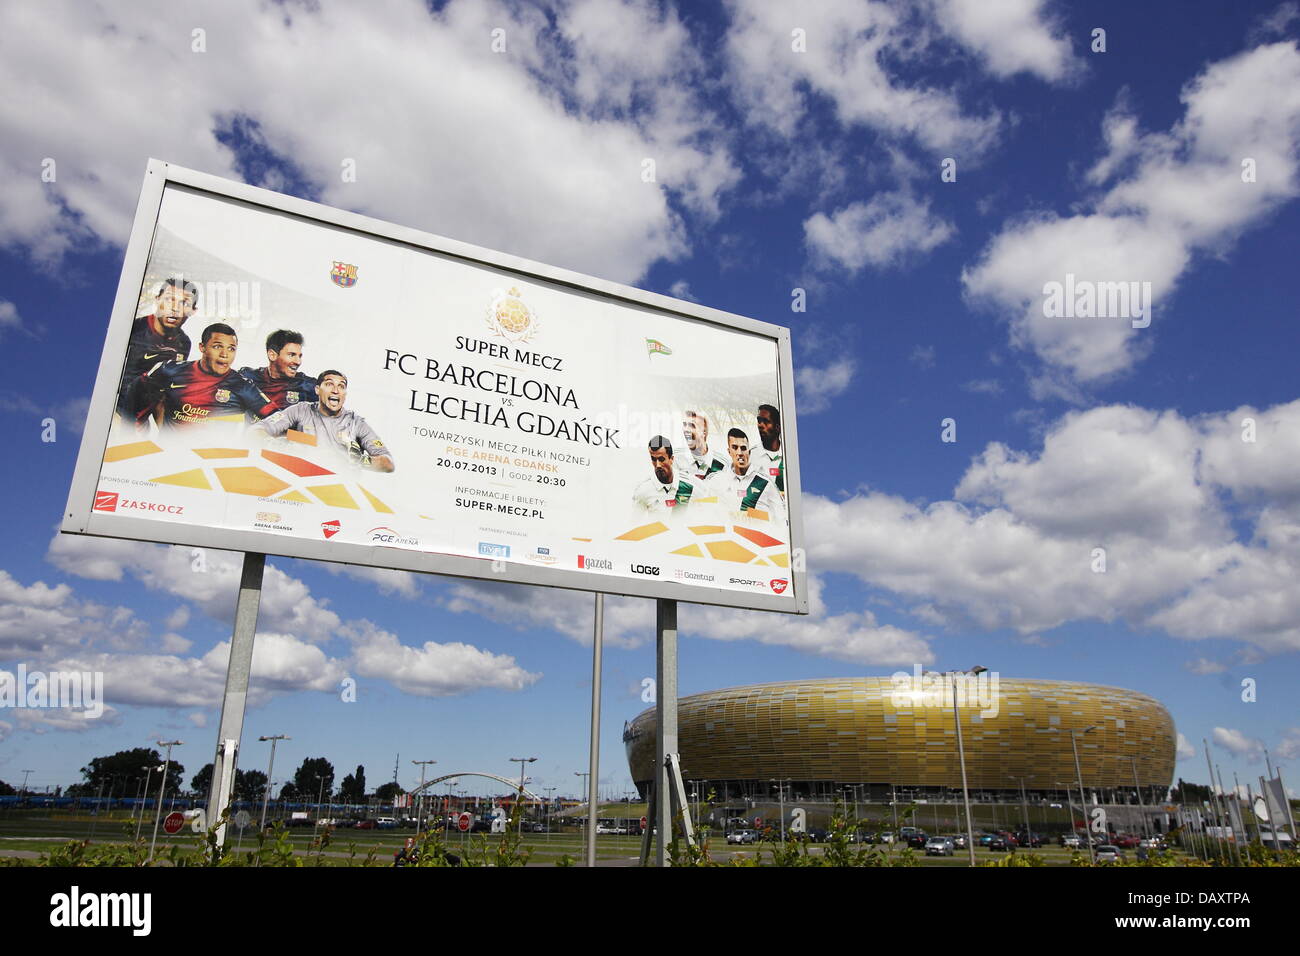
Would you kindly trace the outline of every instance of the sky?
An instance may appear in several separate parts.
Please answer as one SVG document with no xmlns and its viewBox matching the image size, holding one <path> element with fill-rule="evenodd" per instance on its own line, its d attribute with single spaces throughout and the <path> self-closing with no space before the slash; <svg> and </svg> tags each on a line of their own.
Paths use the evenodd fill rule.
<svg viewBox="0 0 1300 956">
<path fill-rule="evenodd" d="M 208 552 L 199 571 L 188 549 L 57 534 L 137 197 L 149 157 L 789 327 L 793 340 L 811 615 L 802 617 L 681 605 L 680 693 L 758 682 L 985 666 L 1008 678 L 1079 680 L 1133 689 L 1162 701 L 1178 725 L 1177 777 L 1206 782 L 1206 745 L 1229 787 L 1265 773 L 1265 749 L 1295 792 L 1300 766 L 1300 396 L 1297 392 L 1300 203 L 1300 6 L 1295 2 L 1058 3 L 1052 0 L 848 2 L 381 2 L 363 5 L 19 2 L 7 4 L 0 56 L 0 410 L 7 495 L 0 567 L 0 669 L 103 671 L 107 709 L 97 720 L 55 709 L 0 708 L 0 781 L 40 788 L 72 784 L 92 757 L 173 738 L 187 777 L 213 758 L 240 556 Z M 305 757 L 327 756 L 340 777 L 364 764 L 369 784 L 452 773 L 517 774 L 512 757 L 533 757 L 530 789 L 577 796 L 588 760 L 592 595 L 269 558 L 240 766 L 265 770 L 263 735 L 284 734 L 272 778 L 283 781 Z M 600 792 L 618 797 L 632 790 L 620 737 L 655 672 L 652 601 L 607 599 Z M 1137 283 L 1124 315 L 1060 314 L 1049 284 Z"/>
</svg>

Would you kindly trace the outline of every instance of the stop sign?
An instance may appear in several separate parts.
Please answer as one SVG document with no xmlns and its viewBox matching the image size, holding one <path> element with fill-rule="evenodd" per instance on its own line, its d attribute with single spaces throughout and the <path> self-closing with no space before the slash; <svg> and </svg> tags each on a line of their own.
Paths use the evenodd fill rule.
<svg viewBox="0 0 1300 956">
<path fill-rule="evenodd" d="M 471 828 L 472 818 L 470 812 L 462 812 L 458 818 L 457 825 L 459 830 L 463 832 L 467 831 Z"/>
<path fill-rule="evenodd" d="M 164 831 L 168 834 L 177 834 L 183 827 L 185 819 L 184 814 L 178 811 L 173 811 L 164 818 L 163 825 Z"/>
</svg>

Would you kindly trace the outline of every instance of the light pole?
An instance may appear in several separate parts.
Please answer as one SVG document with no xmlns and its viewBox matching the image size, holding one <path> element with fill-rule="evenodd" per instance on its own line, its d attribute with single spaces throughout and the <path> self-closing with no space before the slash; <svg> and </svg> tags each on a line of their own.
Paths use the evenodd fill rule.
<svg viewBox="0 0 1300 956">
<path fill-rule="evenodd" d="M 145 804 L 148 794 L 149 781 L 152 773 L 156 768 L 152 765 L 140 768 L 146 771 L 146 776 L 138 793 L 139 809 L 135 839 L 139 841 Z"/>
<path fill-rule="evenodd" d="M 1019 782 L 1022 795 L 1022 803 L 1025 819 L 1025 829 L 1026 839 L 1032 850 L 1033 835 L 1030 825 L 1025 784 L 1025 777 L 1017 777 Z"/>
<path fill-rule="evenodd" d="M 946 674 L 950 680 L 953 693 L 954 716 L 962 781 L 963 799 L 966 821 L 969 861 L 971 867 L 976 865 L 972 823 L 966 767 L 964 757 L 964 744 L 960 719 L 959 700 L 957 689 L 957 674 L 975 676 L 986 671 L 987 667 L 977 666 L 967 671 L 951 671 Z"/>
<path fill-rule="evenodd" d="M 1086 794 L 1082 778 L 1077 746 L 1077 738 L 1087 734 L 1097 729 L 1097 725 L 1092 725 L 1081 731 L 1070 731 L 1072 747 L 1076 769 L 1077 782 L 1080 790 L 1081 806 L 1084 815 L 1085 829 L 1085 836 L 1087 840 L 1091 863 L 1096 864 L 1096 857 L 1088 817 Z"/>
<path fill-rule="evenodd" d="M 1129 755 L 1132 765 L 1135 789 L 1140 809 L 1140 817 L 1142 824 L 1143 837 L 1150 838 L 1149 823 L 1145 809 L 1145 803 L 1142 794 L 1137 771 L 1137 760 L 1136 756 Z"/>
<path fill-rule="evenodd" d="M 27 781 L 30 774 L 35 771 L 29 769 L 25 769 L 22 771 L 24 774 L 21 796 L 25 797 L 27 792 Z"/>
<path fill-rule="evenodd" d="M 549 842 L 550 838 L 550 829 L 549 818 L 551 806 L 553 799 L 552 795 L 557 788 L 553 786 L 544 788 L 547 795 L 547 803 L 544 811 L 547 841 Z"/>
<path fill-rule="evenodd" d="M 518 834 L 522 832 L 522 824 L 523 814 L 522 810 L 523 794 L 525 779 L 524 773 L 526 764 L 534 762 L 538 759 L 536 756 L 527 758 L 508 758 L 513 762 L 520 762 L 520 778 L 517 799 L 519 803 L 519 810 L 517 829 Z"/>
<path fill-rule="evenodd" d="M 267 773 L 267 787 L 265 791 L 260 823 L 260 829 L 265 830 L 267 811 L 270 793 L 276 744 L 280 739 L 292 739 L 285 735 L 275 735 L 271 736 L 260 736 L 259 741 L 272 741 L 271 755 Z"/>
<path fill-rule="evenodd" d="M 422 821 L 423 823 L 423 811 L 425 799 L 424 788 L 426 766 L 430 764 L 436 764 L 437 760 L 413 760 L 412 763 L 421 766 L 421 777 L 420 786 L 418 791 L 419 797 L 419 802 L 417 810 L 417 832 L 423 832 Z"/>
<path fill-rule="evenodd" d="M 777 784 L 779 804 L 779 819 L 780 825 L 779 829 L 781 841 L 784 845 L 785 839 L 784 800 L 784 782 L 791 780 L 793 778 L 787 778 L 783 781 L 779 781 L 775 778 L 771 778 L 771 782 Z"/>
<path fill-rule="evenodd" d="M 176 740 L 172 741 L 159 741 L 158 746 L 167 748 L 167 754 L 162 769 L 162 774 L 153 836 L 151 844 L 150 861 L 152 861 L 154 855 L 158 828 L 161 816 L 162 800 L 166 785 L 167 774 L 169 767 L 171 750 L 173 746 L 183 745 L 183 741 Z"/>
<path fill-rule="evenodd" d="M 590 784 L 590 772 L 574 772 L 574 775 L 583 778 L 583 791 L 587 806 L 587 823 L 583 826 L 584 834 L 584 854 L 589 861 L 592 854 L 587 849 L 590 840 L 594 845 L 594 831 L 590 823 L 594 814 Z"/>
<path fill-rule="evenodd" d="M 325 780 L 325 776 L 319 774 L 314 777 L 319 781 L 318 794 L 318 799 L 315 816 L 316 818 L 313 833 L 314 837 L 318 833 L 320 821 L 319 809 L 323 801 L 323 789 Z"/>
</svg>

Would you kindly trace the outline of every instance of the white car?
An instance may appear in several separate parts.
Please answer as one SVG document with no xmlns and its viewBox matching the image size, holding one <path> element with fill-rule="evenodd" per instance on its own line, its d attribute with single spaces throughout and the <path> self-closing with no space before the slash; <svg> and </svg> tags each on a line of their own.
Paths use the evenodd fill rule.
<svg viewBox="0 0 1300 956">
<path fill-rule="evenodd" d="M 1123 853 L 1117 846 L 1110 844 L 1103 844 L 1095 848 L 1096 860 L 1097 863 L 1117 863 L 1123 861 L 1124 857 Z"/>
</svg>

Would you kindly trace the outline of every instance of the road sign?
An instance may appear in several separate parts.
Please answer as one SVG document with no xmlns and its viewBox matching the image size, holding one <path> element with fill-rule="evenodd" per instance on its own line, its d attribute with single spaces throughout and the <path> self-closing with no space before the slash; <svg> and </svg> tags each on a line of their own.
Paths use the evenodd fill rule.
<svg viewBox="0 0 1300 956">
<path fill-rule="evenodd" d="M 645 815 L 640 818 L 640 825 L 643 832 L 648 826 L 648 819 Z"/>
<path fill-rule="evenodd" d="M 251 817 L 248 811 L 244 810 L 240 810 L 234 815 L 233 822 L 241 830 L 247 827 L 251 821 Z"/>
<path fill-rule="evenodd" d="M 462 812 L 458 818 L 457 825 L 459 830 L 463 832 L 467 831 L 471 828 L 472 818 L 470 812 Z"/>
<path fill-rule="evenodd" d="M 177 833 L 183 828 L 185 820 L 184 814 L 178 811 L 170 812 L 164 819 L 163 826 L 164 831 L 169 835 L 173 835 Z"/>
<path fill-rule="evenodd" d="M 760 816 L 756 816 L 754 819 L 754 823 L 755 827 L 761 827 L 763 824 L 763 818 Z"/>
</svg>

